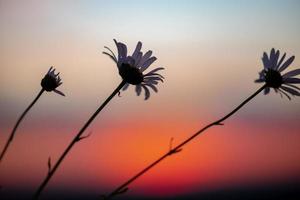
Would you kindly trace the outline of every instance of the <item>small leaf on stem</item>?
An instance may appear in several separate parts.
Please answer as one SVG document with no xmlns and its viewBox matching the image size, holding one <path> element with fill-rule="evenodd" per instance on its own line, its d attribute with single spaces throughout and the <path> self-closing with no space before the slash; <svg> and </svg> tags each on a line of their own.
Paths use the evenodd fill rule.
<svg viewBox="0 0 300 200">
<path fill-rule="evenodd" d="M 51 171 L 52 166 L 51 163 L 51 157 L 49 155 L 48 162 L 48 173 L 52 172 Z"/>
</svg>

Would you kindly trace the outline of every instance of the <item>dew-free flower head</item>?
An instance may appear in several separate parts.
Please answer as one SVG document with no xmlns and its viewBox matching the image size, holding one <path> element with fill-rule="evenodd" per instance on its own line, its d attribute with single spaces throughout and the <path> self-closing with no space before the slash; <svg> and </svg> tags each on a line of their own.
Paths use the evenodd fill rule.
<svg viewBox="0 0 300 200">
<path fill-rule="evenodd" d="M 300 84 L 300 79 L 295 77 L 300 74 L 300 69 L 296 69 L 288 72 L 282 75 L 282 72 L 289 67 L 295 58 L 295 56 L 292 56 L 285 61 L 286 52 L 280 59 L 280 51 L 272 48 L 271 52 L 269 57 L 265 51 L 262 58 L 264 68 L 259 74 L 259 78 L 254 82 L 260 83 L 265 82 L 266 86 L 265 91 L 264 89 L 264 94 L 268 94 L 270 92 L 270 88 L 274 89 L 277 94 L 278 91 L 281 95 L 285 95 L 289 99 L 291 99 L 289 95 L 300 96 L 300 88 L 293 84 Z"/>
<path fill-rule="evenodd" d="M 159 81 L 163 82 L 164 77 L 158 73 L 159 71 L 165 69 L 161 67 L 156 68 L 144 74 L 144 73 L 156 59 L 156 57 L 152 56 L 152 51 L 150 50 L 144 54 L 141 52 L 142 44 L 141 42 L 138 42 L 134 51 L 132 55 L 127 55 L 127 46 L 121 42 L 117 42 L 114 38 L 118 53 L 117 57 L 109 47 L 104 47 L 110 52 L 102 52 L 109 56 L 116 64 L 119 70 L 119 74 L 126 83 L 122 90 L 126 90 L 130 84 L 135 85 L 135 90 L 138 96 L 141 94 L 142 88 L 145 92 L 145 101 L 150 97 L 150 92 L 149 88 L 156 92 L 158 91 L 156 86 Z"/>
<path fill-rule="evenodd" d="M 63 96 L 65 96 L 62 92 L 56 89 L 56 88 L 62 84 L 61 79 L 59 75 L 59 73 L 55 74 L 55 69 L 51 66 L 47 73 L 44 77 L 41 82 L 41 85 L 44 90 L 49 92 L 53 91 Z"/>
</svg>

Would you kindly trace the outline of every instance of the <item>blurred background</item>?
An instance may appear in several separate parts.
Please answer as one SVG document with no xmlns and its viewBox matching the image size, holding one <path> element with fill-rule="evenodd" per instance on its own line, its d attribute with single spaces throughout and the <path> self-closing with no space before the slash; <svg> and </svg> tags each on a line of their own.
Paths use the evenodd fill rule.
<svg viewBox="0 0 300 200">
<path fill-rule="evenodd" d="M 115 51 L 114 38 L 127 44 L 130 53 L 138 41 L 143 41 L 143 51 L 151 49 L 158 59 L 151 67 L 166 67 L 162 73 L 166 78 L 165 83 L 159 85 L 158 95 L 153 93 L 147 102 L 141 97 L 137 97 L 132 86 L 119 97 L 115 97 L 85 132 L 92 133 L 90 137 L 76 144 L 46 188 L 41 199 L 96 199 L 102 194 L 107 194 L 160 156 L 168 151 L 170 138 L 174 138 L 173 146 L 179 143 L 205 125 L 223 116 L 260 87 L 253 82 L 262 68 L 261 56 L 264 51 L 268 52 L 273 47 L 296 57 L 291 69 L 300 68 L 300 1 L 293 0 L 248 1 L 244 0 L 230 1 L 182 1 L 101 1 L 91 0 L 83 1 L 69 0 L 34 1 L 0 0 L 0 141 L 1 151 L 16 120 L 41 89 L 40 82 L 52 64 L 60 72 L 63 84 L 58 88 L 67 95 L 63 97 L 53 93 L 44 93 L 17 130 L 15 139 L 0 166 L 0 199 L 30 199 L 32 195 L 47 173 L 47 161 L 49 156 L 55 161 L 89 117 L 121 81 L 115 64 L 101 52 L 108 46 Z M 225 126 L 213 127 L 188 145 L 179 153 L 170 157 L 129 186 L 129 191 L 118 199 L 267 199 L 295 199 L 300 197 L 300 146 L 300 98 L 294 98 L 290 101 L 273 92 L 266 96 L 260 94 L 240 111 L 225 122 Z"/>
</svg>

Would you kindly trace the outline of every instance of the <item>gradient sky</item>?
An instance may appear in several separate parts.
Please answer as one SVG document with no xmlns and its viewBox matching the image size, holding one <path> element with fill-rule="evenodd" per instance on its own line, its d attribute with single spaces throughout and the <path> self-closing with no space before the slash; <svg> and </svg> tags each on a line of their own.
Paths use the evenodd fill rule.
<svg viewBox="0 0 300 200">
<path fill-rule="evenodd" d="M 0 182 L 4 195 L 13 195 L 14 191 L 27 190 L 30 195 L 42 180 L 47 171 L 47 160 L 50 155 L 55 160 L 87 119 L 121 81 L 114 63 L 101 53 L 106 45 L 115 50 L 113 38 L 128 44 L 130 53 L 138 41 L 142 41 L 144 50 L 152 49 L 158 59 L 152 67 L 166 67 L 163 74 L 166 78 L 165 83 L 159 85 L 159 92 L 146 101 L 135 95 L 133 87 L 112 100 L 87 131 L 92 133 L 90 138 L 78 143 L 61 166 L 45 191 L 45 196 L 63 189 L 82 194 L 102 194 L 110 191 L 168 150 L 170 137 L 177 144 L 206 124 L 222 116 L 256 90 L 260 86 L 254 83 L 262 66 L 261 57 L 263 52 L 274 47 L 297 57 L 291 68 L 300 68 L 300 2 L 296 0 L 274 1 L 122 1 L 32 1 L 0 0 L 0 93 L 0 148 L 2 148 L 17 118 L 41 88 L 40 81 L 50 66 L 54 65 L 60 73 L 64 83 L 60 88 L 67 96 L 62 97 L 53 93 L 44 94 L 22 123 L 4 161 L 0 166 Z M 184 148 L 182 152 L 169 158 L 131 185 L 127 195 L 167 196 L 186 195 L 195 192 L 247 185 L 300 180 L 300 111 L 300 99 L 287 100 L 272 92 L 269 96 L 260 95 L 226 122 L 226 126 L 213 128 Z"/>
</svg>

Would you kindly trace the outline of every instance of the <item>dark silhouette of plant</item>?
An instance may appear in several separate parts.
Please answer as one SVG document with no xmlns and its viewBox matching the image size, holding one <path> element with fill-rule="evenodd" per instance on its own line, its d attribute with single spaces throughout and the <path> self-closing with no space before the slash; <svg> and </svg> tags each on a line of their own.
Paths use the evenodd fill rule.
<svg viewBox="0 0 300 200">
<path fill-rule="evenodd" d="M 279 50 L 275 52 L 274 47 L 270 53 L 270 57 L 264 52 L 262 59 L 264 68 L 259 74 L 259 79 L 254 82 L 264 83 L 265 84 L 255 92 L 234 109 L 229 113 L 223 117 L 207 125 L 198 131 L 178 145 L 176 147 L 172 148 L 165 154 L 138 173 L 121 185 L 108 195 L 102 195 L 101 197 L 105 199 L 110 199 L 116 196 L 124 193 L 128 191 L 128 185 L 130 184 L 145 173 L 169 156 L 170 156 L 181 151 L 183 146 L 187 144 L 194 139 L 203 132 L 212 126 L 223 125 L 223 121 L 224 121 L 235 113 L 247 103 L 256 96 L 262 91 L 267 95 L 272 87 L 277 93 L 279 91 L 281 95 L 285 95 L 289 99 L 291 99 L 289 95 L 300 96 L 300 88 L 293 84 L 300 84 L 300 79 L 293 77 L 300 74 L 300 69 L 298 69 L 288 72 L 281 76 L 281 72 L 285 70 L 293 61 L 295 57 L 293 56 L 288 59 L 283 63 L 286 54 L 283 55 L 279 61 L 278 61 L 280 53 Z"/>
<path fill-rule="evenodd" d="M 42 88 L 38 94 L 32 102 L 25 110 L 21 115 L 17 121 L 5 145 L 1 153 L 0 158 L 0 162 L 3 160 L 4 156 L 13 140 L 18 127 L 21 122 L 27 113 L 37 101 L 40 98 L 44 91 L 50 92 L 53 91 L 63 96 L 65 96 L 62 92 L 56 89 L 58 86 L 62 84 L 61 80 L 59 76 L 59 73 L 55 74 L 55 69 L 52 67 L 51 66 L 47 73 L 42 80 L 41 83 Z"/>
<path fill-rule="evenodd" d="M 163 82 L 164 77 L 157 73 L 158 71 L 164 68 L 157 68 L 145 74 L 142 73 L 156 60 L 156 57 L 151 57 L 153 51 L 149 51 L 144 54 L 141 51 L 142 43 L 138 42 L 135 50 L 131 56 L 127 55 L 127 46 L 124 44 L 115 40 L 114 41 L 117 47 L 118 53 L 118 59 L 115 55 L 108 47 L 104 47 L 111 53 L 103 52 L 103 53 L 109 56 L 117 65 L 119 73 L 122 78 L 121 82 L 118 86 L 112 93 L 100 106 L 96 111 L 88 120 L 80 130 L 52 168 L 51 162 L 51 158 L 48 159 L 48 173 L 44 180 L 35 193 L 34 198 L 38 198 L 61 163 L 73 146 L 75 144 L 81 140 L 89 136 L 82 136 L 83 133 L 90 124 L 101 111 L 116 94 L 118 94 L 121 89 L 125 90 L 128 88 L 129 84 L 136 85 L 136 91 L 137 95 L 140 95 L 142 88 L 145 90 L 145 101 L 150 97 L 150 92 L 147 87 L 151 88 L 157 93 L 157 89 L 155 85 L 157 85 L 159 81 Z"/>
</svg>

